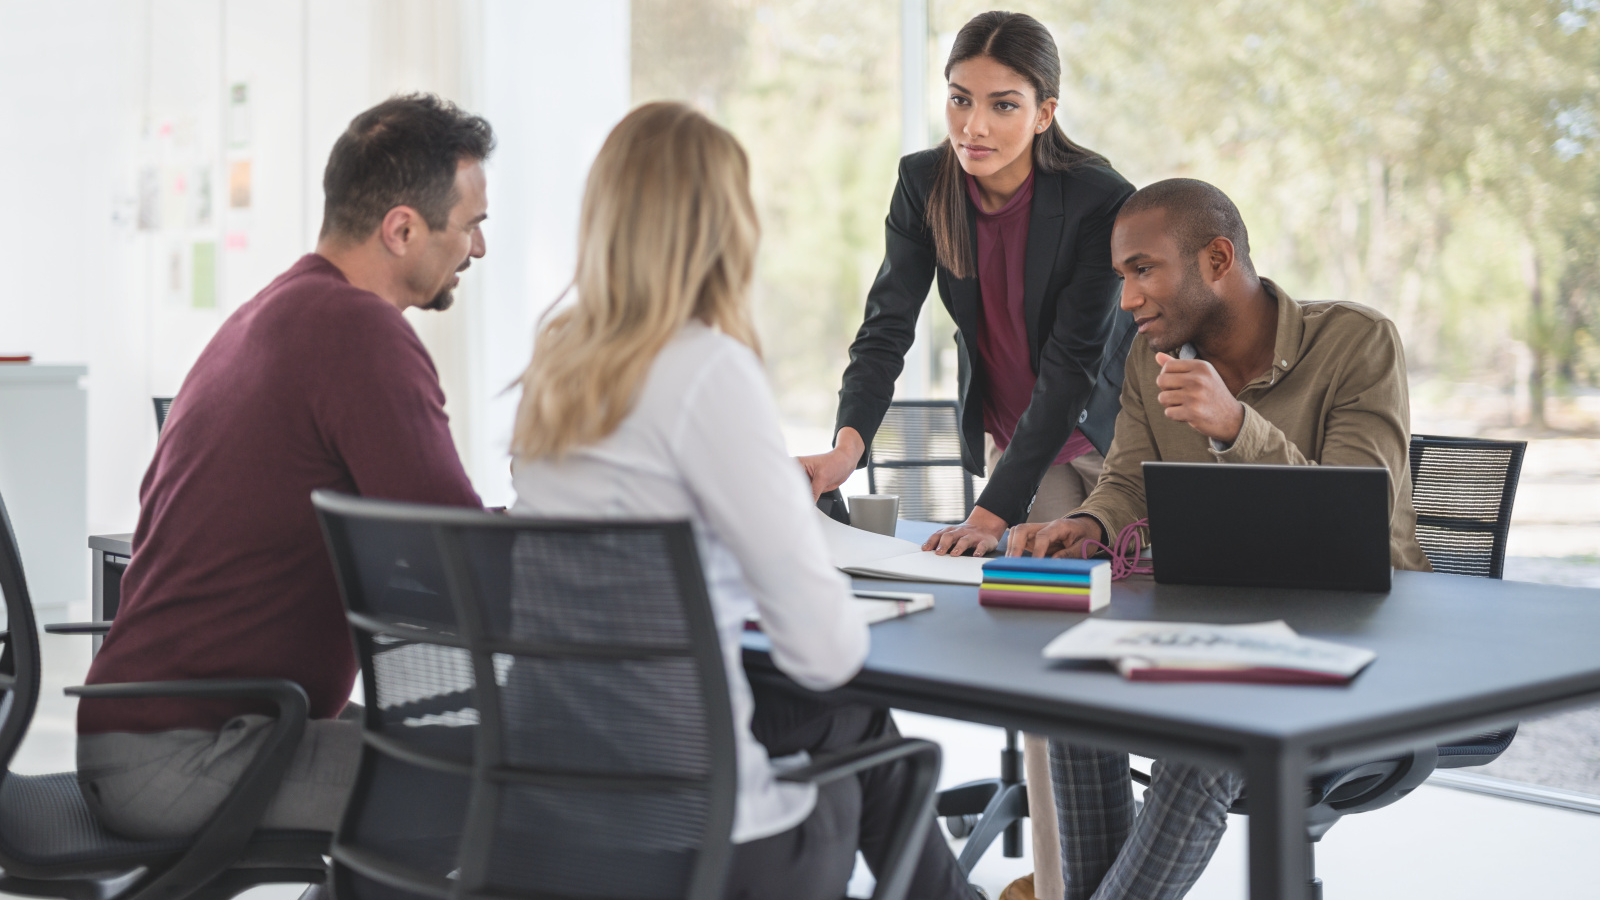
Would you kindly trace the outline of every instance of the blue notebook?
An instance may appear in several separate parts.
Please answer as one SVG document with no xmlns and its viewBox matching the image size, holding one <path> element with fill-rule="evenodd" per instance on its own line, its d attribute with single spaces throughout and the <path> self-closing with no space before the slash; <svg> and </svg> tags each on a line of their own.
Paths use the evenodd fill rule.
<svg viewBox="0 0 1600 900">
<path fill-rule="evenodd" d="M 1001 581 L 1031 584 L 1041 584 L 1071 586 L 1088 586 L 1093 578 L 1089 573 L 1050 573 L 997 568 L 984 566 L 984 576 L 986 581 Z"/>
<path fill-rule="evenodd" d="M 1051 574 L 1074 574 L 1086 576 L 1091 575 L 1097 567 L 1107 565 L 1107 560 L 1091 559 L 1014 557 L 1002 557 L 984 561 L 985 571 L 1012 571 Z"/>
</svg>

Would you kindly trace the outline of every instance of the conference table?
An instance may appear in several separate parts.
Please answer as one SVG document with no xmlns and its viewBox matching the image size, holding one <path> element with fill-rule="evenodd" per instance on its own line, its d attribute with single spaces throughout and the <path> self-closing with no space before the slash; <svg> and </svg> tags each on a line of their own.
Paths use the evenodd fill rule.
<svg viewBox="0 0 1600 900">
<path fill-rule="evenodd" d="M 857 588 L 934 593 L 936 608 L 873 626 L 871 651 L 860 674 L 836 694 L 845 699 L 1024 731 L 1146 756 L 1177 758 L 1238 771 L 1246 777 L 1249 813 L 1249 891 L 1255 900 L 1301 900 L 1307 893 L 1305 797 L 1308 776 L 1511 724 L 1524 717 L 1600 700 L 1600 591 L 1428 573 L 1395 572 L 1390 593 L 1161 585 L 1142 575 L 1114 584 L 1110 606 L 1092 615 L 1116 619 L 1240 623 L 1283 619 L 1300 634 L 1373 649 L 1378 658 L 1347 687 L 1128 682 L 1104 664 L 1051 662 L 1040 655 L 1045 644 L 1088 614 L 982 607 L 972 586 L 857 579 Z M 751 631 L 745 636 L 745 667 L 755 681 L 787 682 L 774 666 L 765 636 Z"/>
<path fill-rule="evenodd" d="M 1249 808 L 1249 889 L 1254 900 L 1300 900 L 1306 892 L 1305 795 L 1307 776 L 1506 725 L 1521 718 L 1600 701 L 1600 591 L 1417 572 L 1396 572 L 1390 593 L 1167 585 L 1142 575 L 1114 584 L 1110 606 L 1092 615 L 1119 619 L 1243 623 L 1282 619 L 1302 635 L 1371 648 L 1378 656 L 1348 687 L 1128 682 L 1103 664 L 1046 661 L 1040 653 L 1047 642 L 1088 615 L 981 607 L 974 586 L 857 579 L 857 588 L 932 593 L 936 608 L 873 626 L 870 653 L 859 676 L 835 693 L 845 699 L 1029 732 L 1154 757 L 1169 757 L 1233 769 L 1246 776 Z M 96 559 L 94 617 L 114 615 L 120 571 L 132 553 L 127 534 L 90 537 Z M 746 631 L 743 660 L 752 680 L 788 683 L 771 660 L 766 637 Z M 902 523 L 901 537 L 918 538 L 916 523 Z"/>
</svg>

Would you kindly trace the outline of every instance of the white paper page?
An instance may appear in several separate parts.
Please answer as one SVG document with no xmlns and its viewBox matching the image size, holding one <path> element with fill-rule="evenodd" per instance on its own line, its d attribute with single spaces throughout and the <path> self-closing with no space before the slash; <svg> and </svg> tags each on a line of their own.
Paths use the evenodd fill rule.
<svg viewBox="0 0 1600 900">
<path fill-rule="evenodd" d="M 835 567 L 854 575 L 902 580 L 978 585 L 982 582 L 983 558 L 940 556 L 911 542 L 866 531 L 842 524 L 828 517 L 819 510 L 817 514 L 823 521 L 823 533 L 829 549 L 830 560 Z"/>
<path fill-rule="evenodd" d="M 829 551 L 830 561 L 837 568 L 842 569 L 908 554 L 920 552 L 920 547 L 912 542 L 859 529 L 840 523 L 818 510 L 817 515 L 821 521 L 823 532 Z"/>
<path fill-rule="evenodd" d="M 853 604 L 869 625 L 905 616 L 914 613 L 934 608 L 935 600 L 933 594 L 869 591 L 871 592 L 854 592 Z"/>
<path fill-rule="evenodd" d="M 985 559 L 975 557 L 939 556 L 932 551 L 918 551 L 914 553 L 844 568 L 849 573 L 869 577 L 877 577 L 904 580 L 959 584 L 977 586 L 983 582 L 982 567 Z"/>
<path fill-rule="evenodd" d="M 1226 626 L 1197 623 L 1134 622 L 1103 620 L 1088 620 L 1057 637 L 1042 652 L 1047 659 L 1116 659 L 1135 656 L 1165 666 L 1201 665 L 1211 667 L 1269 667 L 1328 673 L 1349 676 L 1359 671 L 1377 655 L 1373 651 L 1299 636 L 1283 621 Z"/>
</svg>

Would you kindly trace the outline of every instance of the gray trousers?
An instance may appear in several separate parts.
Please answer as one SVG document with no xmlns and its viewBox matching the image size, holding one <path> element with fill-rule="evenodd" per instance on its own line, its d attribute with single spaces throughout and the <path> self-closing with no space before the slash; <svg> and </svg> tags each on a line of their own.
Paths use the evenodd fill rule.
<svg viewBox="0 0 1600 900">
<path fill-rule="evenodd" d="M 91 810 L 109 830 L 129 838 L 154 839 L 189 836 L 197 832 L 219 808 L 265 740 L 274 720 L 262 715 L 242 715 L 229 720 L 218 733 L 193 728 L 145 734 L 114 732 L 79 736 L 77 748 L 79 786 Z M 262 818 L 261 828 L 334 831 L 356 777 L 362 741 L 360 725 L 355 720 L 310 720 L 280 788 Z"/>
<path fill-rule="evenodd" d="M 810 816 L 796 827 L 776 835 L 735 845 L 723 900 L 827 900 L 843 896 L 859 849 L 875 875 L 887 863 L 888 841 L 895 826 L 893 805 L 905 792 L 906 764 L 879 766 L 819 788 L 816 806 Z M 805 750 L 815 755 L 844 751 L 900 735 L 888 710 L 824 699 L 820 696 L 752 684 L 755 703 L 750 730 L 775 758 Z M 912 900 L 970 900 L 974 894 L 936 823 L 929 823 L 906 896 Z"/>
<path fill-rule="evenodd" d="M 1179 900 L 1190 890 L 1211 858 L 1225 830 L 1227 810 L 1245 789 L 1243 777 L 1225 770 L 1208 770 L 1195 765 L 1155 760 L 1143 810 L 1135 820 L 1128 755 L 1053 741 L 1049 741 L 1049 758 L 1062 843 L 1061 860 L 1066 900 Z"/>
</svg>

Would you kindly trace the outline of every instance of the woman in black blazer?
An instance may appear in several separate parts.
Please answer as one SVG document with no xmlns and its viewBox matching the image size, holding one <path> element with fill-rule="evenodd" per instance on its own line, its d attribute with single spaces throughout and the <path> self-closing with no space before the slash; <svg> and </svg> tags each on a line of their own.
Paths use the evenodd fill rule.
<svg viewBox="0 0 1600 900">
<path fill-rule="evenodd" d="M 940 296 L 958 329 L 959 398 L 962 462 L 976 476 L 992 465 L 992 474 L 966 523 L 936 533 L 925 547 L 941 553 L 986 553 L 997 545 L 1007 527 L 1033 518 L 1043 522 L 1071 511 L 1093 485 L 1119 410 L 1123 363 L 1134 333 L 1131 317 L 1118 311 L 1119 279 L 1110 266 L 1109 239 L 1115 216 L 1133 189 L 1102 157 L 1069 141 L 1054 119 L 1060 83 L 1060 61 L 1051 35 L 1037 20 L 1022 14 L 989 11 L 970 20 L 958 34 L 946 66 L 948 139 L 937 147 L 903 157 L 886 224 L 886 258 L 867 297 L 865 319 L 852 345 L 840 395 L 834 451 L 802 459 L 816 495 L 835 488 L 866 460 L 872 439 L 891 401 L 930 282 L 936 279 Z M 1075 429 L 1082 434 L 1071 446 L 1084 457 L 1056 466 Z M 1005 452 L 985 451 L 985 432 Z M 1031 210 L 1023 220 L 1019 214 L 1031 191 Z"/>
<path fill-rule="evenodd" d="M 1094 485 L 1118 414 L 1123 364 L 1135 331 L 1130 315 L 1118 310 L 1119 279 L 1110 266 L 1109 240 L 1115 216 L 1133 189 L 1102 157 L 1069 141 L 1054 120 L 1060 81 L 1059 55 L 1048 30 L 1028 15 L 992 11 L 971 19 L 957 35 L 946 67 L 948 140 L 936 148 L 903 157 L 887 221 L 885 260 L 867 298 L 865 320 L 852 345 L 840 395 L 834 451 L 802 459 L 816 494 L 836 488 L 866 460 L 872 439 L 888 408 L 932 280 L 957 327 L 961 461 L 975 475 L 992 465 L 991 477 L 966 522 L 935 534 L 924 547 L 942 553 L 987 553 L 1013 524 L 1054 519 L 1076 508 Z M 1044 738 L 1026 734 L 1024 746 L 1035 860 L 1059 860 L 1058 826 Z M 1007 900 L 1061 900 L 1064 890 L 1061 868 L 1048 862 L 1005 890 Z"/>
</svg>

